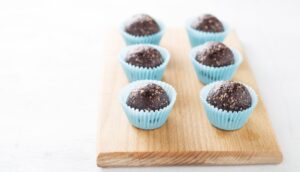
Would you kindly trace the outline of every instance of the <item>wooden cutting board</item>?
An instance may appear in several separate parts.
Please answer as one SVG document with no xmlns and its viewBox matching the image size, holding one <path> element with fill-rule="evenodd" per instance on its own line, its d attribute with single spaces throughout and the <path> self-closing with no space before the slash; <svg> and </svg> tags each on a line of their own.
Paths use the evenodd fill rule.
<svg viewBox="0 0 300 172">
<path fill-rule="evenodd" d="M 172 85 L 177 91 L 177 99 L 173 110 L 164 126 L 156 130 L 146 131 L 135 128 L 130 125 L 118 101 L 118 96 L 122 87 L 128 84 L 126 77 L 121 68 L 118 58 L 118 54 L 121 48 L 125 45 L 117 30 L 112 31 L 107 33 L 107 37 L 104 41 L 105 46 L 102 50 L 102 68 L 100 104 L 99 124 L 97 142 L 97 165 L 103 167 L 132 166 L 160 166 L 183 165 L 212 165 L 255 164 L 276 164 L 282 162 L 282 155 L 278 145 L 265 107 L 254 77 L 240 43 L 235 32 L 231 32 L 224 42 L 229 46 L 239 49 L 244 56 L 244 60 L 233 79 L 234 80 L 241 81 L 251 86 L 258 94 L 259 102 L 248 122 L 243 128 L 237 131 L 223 131 L 215 128 L 209 123 L 199 99 L 199 92 L 203 85 L 198 81 L 192 65 L 188 56 L 190 47 L 187 35 L 184 29 L 168 29 L 162 39 L 161 45 L 169 50 L 171 54 L 171 59 L 163 78 L 164 81 Z"/>
</svg>

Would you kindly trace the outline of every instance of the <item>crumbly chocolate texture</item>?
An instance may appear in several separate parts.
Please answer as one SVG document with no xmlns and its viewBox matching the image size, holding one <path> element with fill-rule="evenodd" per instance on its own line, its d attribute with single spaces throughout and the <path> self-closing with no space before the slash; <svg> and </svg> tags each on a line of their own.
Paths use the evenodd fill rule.
<svg viewBox="0 0 300 172">
<path fill-rule="evenodd" d="M 127 99 L 127 105 L 135 109 L 142 110 L 149 110 L 147 111 L 154 110 L 158 110 L 163 108 L 169 105 L 170 101 L 168 96 L 166 92 L 162 87 L 158 85 L 153 83 L 150 83 L 146 85 L 135 89 L 130 93 Z"/>
<path fill-rule="evenodd" d="M 224 27 L 220 20 L 214 16 L 210 14 L 205 14 L 205 15 L 198 17 L 192 24 L 192 28 L 196 29 L 197 30 L 207 32 L 211 32 L 215 33 L 218 32 L 222 32 L 224 31 Z"/>
<path fill-rule="evenodd" d="M 136 36 L 142 36 L 151 35 L 156 33 L 160 31 L 159 26 L 155 20 L 150 16 L 146 14 L 138 14 L 136 15 L 135 15 L 131 18 L 125 23 L 125 31 L 130 34 Z"/>
<path fill-rule="evenodd" d="M 161 53 L 156 49 L 150 46 L 139 46 L 135 48 L 128 52 L 125 58 L 125 61 L 130 64 L 135 66 L 149 68 L 157 67 L 163 63 L 163 59 Z"/>
<path fill-rule="evenodd" d="M 232 52 L 227 46 L 220 42 L 208 42 L 203 45 L 203 48 L 198 51 L 196 55 L 196 60 L 201 64 L 213 67 L 219 67 L 226 66 L 230 65 L 234 63 L 234 56 Z"/>
<path fill-rule="evenodd" d="M 247 88 L 242 84 L 238 82 L 230 81 L 225 81 L 213 87 L 209 92 L 207 98 L 208 103 L 219 109 L 221 109 L 229 111 L 241 111 L 246 109 L 250 107 L 252 102 L 251 96 Z"/>
</svg>

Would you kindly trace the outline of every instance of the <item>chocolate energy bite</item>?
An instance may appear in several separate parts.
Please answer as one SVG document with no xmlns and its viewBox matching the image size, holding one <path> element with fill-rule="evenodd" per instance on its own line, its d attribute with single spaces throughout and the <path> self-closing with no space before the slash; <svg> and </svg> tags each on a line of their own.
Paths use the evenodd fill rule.
<svg viewBox="0 0 300 172">
<path fill-rule="evenodd" d="M 163 59 L 162 56 L 158 50 L 150 46 L 137 46 L 127 53 L 126 58 L 125 56 L 125 61 L 130 64 L 135 66 L 149 68 L 157 67 L 163 63 Z"/>
<path fill-rule="evenodd" d="M 212 32 L 214 33 L 218 32 L 222 32 L 224 31 L 224 27 L 220 20 L 214 16 L 210 14 L 206 14 L 202 16 L 199 16 L 192 24 L 192 28 L 193 28 L 200 31 L 208 32 Z"/>
<path fill-rule="evenodd" d="M 158 110 L 163 108 L 169 105 L 170 101 L 168 96 L 166 92 L 162 87 L 158 85 L 153 83 L 150 83 L 146 85 L 135 89 L 129 94 L 126 104 L 131 107 L 135 109 L 142 110 L 149 110 L 147 111 L 154 110 Z"/>
<path fill-rule="evenodd" d="M 142 36 L 151 35 L 156 33 L 160 31 L 159 26 L 155 20 L 150 16 L 146 14 L 138 14 L 136 15 L 135 15 L 131 18 L 125 23 L 125 31 L 130 34 L 136 36 Z"/>
<path fill-rule="evenodd" d="M 202 49 L 197 52 L 196 56 L 196 60 L 201 64 L 213 67 L 219 67 L 226 66 L 230 65 L 234 63 L 234 56 L 231 50 L 224 44 L 220 42 L 208 42 L 204 44 Z"/>
<path fill-rule="evenodd" d="M 252 102 L 251 96 L 247 88 L 242 84 L 238 82 L 230 81 L 225 81 L 213 87 L 209 92 L 207 98 L 207 102 L 215 107 L 219 109 L 230 111 L 241 111 L 246 109 L 250 107 Z"/>
</svg>

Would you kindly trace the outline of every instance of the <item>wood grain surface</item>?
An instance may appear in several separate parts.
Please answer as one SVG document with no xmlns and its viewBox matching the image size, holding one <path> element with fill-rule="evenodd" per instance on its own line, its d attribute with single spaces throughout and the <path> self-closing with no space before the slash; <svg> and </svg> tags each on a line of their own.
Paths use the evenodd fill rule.
<svg viewBox="0 0 300 172">
<path fill-rule="evenodd" d="M 173 110 L 164 126 L 158 129 L 149 131 L 144 131 L 131 126 L 122 110 L 121 106 L 118 101 L 118 96 L 122 87 L 128 84 L 126 77 L 122 70 L 118 60 L 118 54 L 121 48 L 125 45 L 118 32 L 114 31 L 108 32 L 105 42 L 105 47 L 102 47 L 102 62 L 103 60 L 101 83 L 103 83 L 100 95 L 100 111 L 97 141 L 97 165 L 103 167 L 134 166 L 160 166 L 183 165 L 209 165 L 274 164 L 282 162 L 282 155 L 277 143 L 268 115 L 259 92 L 258 88 L 239 40 L 234 32 L 231 32 L 224 42 L 229 46 L 239 49 L 244 56 L 244 60 L 233 79 L 234 80 L 241 81 L 251 86 L 258 94 L 259 98 L 259 102 L 248 122 L 243 128 L 237 131 L 223 131 L 215 128 L 209 123 L 198 96 L 199 92 L 203 85 L 198 81 L 192 65 L 188 56 L 190 47 L 185 29 L 167 29 L 160 45 L 170 50 L 171 55 L 171 59 L 163 78 L 164 81 L 172 85 L 177 91 L 177 99 Z"/>
</svg>

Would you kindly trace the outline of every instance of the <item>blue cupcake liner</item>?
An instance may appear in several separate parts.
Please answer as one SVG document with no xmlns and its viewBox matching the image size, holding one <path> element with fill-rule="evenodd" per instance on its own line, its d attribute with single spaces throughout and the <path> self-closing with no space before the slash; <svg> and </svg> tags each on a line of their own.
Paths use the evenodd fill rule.
<svg viewBox="0 0 300 172">
<path fill-rule="evenodd" d="M 163 76 L 163 74 L 170 59 L 170 55 L 167 49 L 164 48 L 159 46 L 148 44 L 140 44 L 136 45 L 133 45 L 123 48 L 120 53 L 119 58 L 120 61 L 123 69 L 129 81 L 144 80 L 148 79 L 149 80 L 161 80 Z M 125 61 L 125 58 L 128 52 L 132 49 L 137 47 L 139 46 L 150 46 L 158 50 L 162 56 L 163 60 L 162 64 L 156 67 L 152 68 L 148 68 L 135 66 L 130 64 Z"/>
<path fill-rule="evenodd" d="M 192 23 L 195 19 L 189 19 L 186 23 L 186 28 L 191 46 L 194 47 L 205 43 L 211 41 L 219 42 L 223 42 L 229 32 L 229 28 L 227 24 L 223 22 L 222 23 L 225 31 L 216 33 L 211 32 L 207 32 L 199 31 L 191 27 Z"/>
<path fill-rule="evenodd" d="M 165 27 L 164 27 L 163 23 L 157 20 L 156 20 L 159 26 L 159 32 L 156 33 L 151 35 L 143 36 L 135 36 L 130 34 L 125 31 L 125 25 L 123 22 L 120 27 L 120 32 L 123 38 L 127 45 L 140 44 L 150 44 L 159 45 L 161 39 L 165 31 Z"/>
<path fill-rule="evenodd" d="M 250 107 L 242 111 L 228 111 L 220 109 L 217 108 L 207 102 L 207 97 L 209 92 L 215 85 L 220 84 L 225 81 L 219 81 L 215 82 L 205 86 L 200 92 L 200 99 L 203 105 L 208 118 L 208 119 L 212 125 L 220 129 L 227 130 L 237 130 L 241 128 L 245 125 L 256 106 L 258 101 L 257 95 L 253 89 L 247 85 L 242 83 L 248 89 L 251 96 L 252 102 Z"/>
<path fill-rule="evenodd" d="M 190 51 L 190 57 L 196 73 L 199 80 L 204 84 L 208 84 L 216 81 L 223 80 L 228 80 L 232 79 L 233 76 L 243 60 L 243 58 L 239 52 L 235 49 L 234 48 L 230 48 L 234 56 L 234 64 L 228 65 L 229 66 L 217 67 L 213 67 L 204 65 L 200 63 L 196 60 L 196 55 L 199 50 L 200 52 L 202 47 L 201 45 L 194 48 Z"/>
<path fill-rule="evenodd" d="M 130 123 L 134 126 L 141 129 L 148 130 L 159 128 L 165 123 L 171 111 L 176 100 L 176 92 L 174 88 L 170 85 L 166 83 L 161 81 L 151 80 L 139 80 L 141 81 L 136 81 L 129 84 L 125 87 L 122 89 L 119 99 L 120 97 L 120 102 L 125 113 Z M 148 83 L 154 83 L 160 85 L 166 92 L 169 98 L 170 102 L 170 104 L 162 109 L 153 111 L 144 110 L 140 110 L 132 108 L 126 104 L 127 99 L 131 91 L 134 89 L 144 85 Z"/>
</svg>

